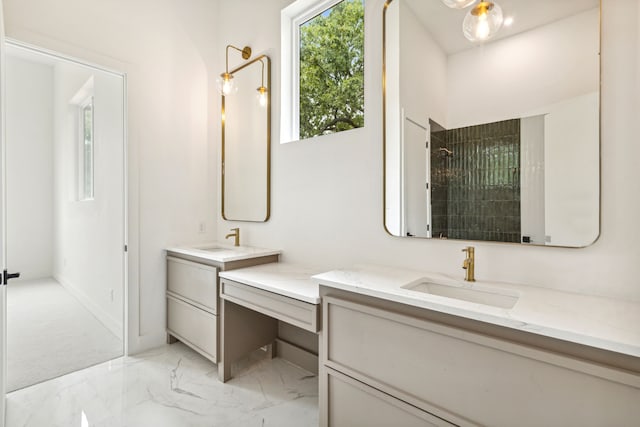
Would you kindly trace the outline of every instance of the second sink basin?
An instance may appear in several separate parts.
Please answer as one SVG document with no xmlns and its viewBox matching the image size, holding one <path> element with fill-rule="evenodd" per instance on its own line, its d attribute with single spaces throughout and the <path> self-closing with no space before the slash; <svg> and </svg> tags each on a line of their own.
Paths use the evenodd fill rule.
<svg viewBox="0 0 640 427">
<path fill-rule="evenodd" d="M 443 297 L 465 301 L 507 309 L 513 308 L 519 298 L 519 293 L 504 289 L 498 289 L 475 285 L 475 284 L 468 288 L 459 286 L 439 284 L 424 280 L 402 286 L 403 289 L 435 295 Z"/>
<path fill-rule="evenodd" d="M 210 247 L 198 248 L 198 250 L 200 250 L 210 252 L 220 251 L 225 250 L 229 250 L 229 248 L 218 247 L 216 246 L 212 246 Z"/>
</svg>

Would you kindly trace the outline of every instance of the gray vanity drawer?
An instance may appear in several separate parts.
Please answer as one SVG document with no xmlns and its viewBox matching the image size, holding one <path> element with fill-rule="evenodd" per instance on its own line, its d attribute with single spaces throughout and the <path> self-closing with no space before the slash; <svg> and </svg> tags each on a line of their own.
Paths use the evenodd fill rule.
<svg viewBox="0 0 640 427">
<path fill-rule="evenodd" d="M 177 296 L 188 300 L 195 305 L 214 314 L 217 314 L 217 268 L 172 257 L 167 257 L 167 290 Z"/>
<path fill-rule="evenodd" d="M 523 426 L 558 425 L 600 426 L 605 425 L 629 425 L 629 420 L 640 420 L 640 375 L 608 368 L 530 347 L 409 316 L 332 297 L 323 296 L 323 364 L 421 409 L 459 425 Z"/>
<path fill-rule="evenodd" d="M 327 369 L 328 394 L 327 403 L 330 410 L 327 416 L 328 425 L 332 427 L 384 427 L 391 426 L 414 427 L 444 426 L 449 427 L 454 425 L 373 388 L 331 369 Z"/>
<path fill-rule="evenodd" d="M 203 354 L 214 362 L 217 362 L 217 316 L 209 313 L 203 310 L 171 296 L 167 296 L 167 329 L 169 333 Z"/>
<path fill-rule="evenodd" d="M 223 278 L 221 281 L 221 287 L 220 294 L 223 299 L 230 301 L 259 312 L 266 315 L 315 333 L 319 331 L 318 310 L 318 305 L 304 302 L 296 299 L 284 296 Z"/>
</svg>

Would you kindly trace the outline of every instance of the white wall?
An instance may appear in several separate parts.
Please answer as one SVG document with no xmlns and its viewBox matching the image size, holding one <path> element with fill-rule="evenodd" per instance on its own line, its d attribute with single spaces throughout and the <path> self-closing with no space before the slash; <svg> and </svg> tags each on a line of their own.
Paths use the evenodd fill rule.
<svg viewBox="0 0 640 427">
<path fill-rule="evenodd" d="M 597 209 L 599 196 L 598 161 L 598 137 L 599 133 L 598 116 L 598 93 L 591 93 L 550 106 L 544 118 L 545 212 L 545 231 L 546 239 L 551 245 L 578 246 L 586 246 L 597 238 L 599 220 Z"/>
<path fill-rule="evenodd" d="M 7 56 L 6 69 L 7 74 L 6 95 L 7 181 L 7 220 L 10 225 L 7 230 L 7 260 L 8 268 L 21 273 L 21 280 L 50 277 L 52 269 L 52 238 L 53 234 L 52 209 L 52 154 L 53 116 L 52 112 L 53 100 L 53 71 L 50 65 L 32 62 L 15 56 Z"/>
<path fill-rule="evenodd" d="M 217 2 L 209 0 L 138 0 L 134 2 L 122 0 L 65 0 L 54 2 L 43 0 L 6 0 L 4 4 L 6 34 L 10 37 L 84 59 L 127 73 L 128 93 L 129 261 L 130 352 L 154 346 L 164 342 L 165 310 L 165 266 L 163 248 L 178 243 L 215 240 L 215 201 L 219 193 L 215 155 L 219 147 L 211 144 L 208 132 L 219 132 L 219 127 L 209 122 L 216 116 L 209 108 L 219 111 L 219 99 L 213 97 L 215 75 L 222 70 L 219 65 L 207 67 L 215 58 L 218 48 L 215 35 Z M 204 223 L 207 231 L 199 234 L 200 223 Z"/>
<path fill-rule="evenodd" d="M 530 237 L 530 243 L 545 245 L 545 139 L 544 115 L 521 118 L 520 124 L 520 179 L 521 235 Z"/>
<path fill-rule="evenodd" d="M 54 175 L 54 237 L 53 276 L 76 296 L 117 336 L 122 337 L 123 313 L 123 237 L 124 233 L 123 206 L 123 80 L 117 76 L 67 63 L 59 62 L 54 68 L 54 146 L 53 153 Z M 91 78 L 93 83 L 94 135 L 94 200 L 79 200 L 79 102 L 83 101 L 89 93 L 76 100 L 77 95 Z"/>
<path fill-rule="evenodd" d="M 356 262 L 372 262 L 439 271 L 462 277 L 460 248 L 467 242 L 395 238 L 385 234 L 382 224 L 382 206 L 381 67 L 381 0 L 371 0 L 366 3 L 367 22 L 365 83 L 367 119 L 364 129 L 332 135 L 318 140 L 273 146 L 272 219 L 264 225 L 222 221 L 218 213 L 220 234 L 235 226 L 241 226 L 245 244 L 284 249 L 283 260 L 321 265 L 327 268 L 346 266 Z M 640 215 L 640 200 L 634 185 L 640 180 L 638 135 L 640 59 L 638 32 L 640 21 L 638 0 L 618 0 L 603 3 L 602 72 L 602 218 L 601 236 L 595 244 L 583 249 L 520 246 L 474 242 L 478 261 L 476 272 L 478 278 L 515 282 L 585 293 L 640 300 L 640 291 L 635 272 L 640 250 L 636 244 L 640 236 L 637 220 Z M 279 10 L 287 1 L 257 2 L 242 0 L 221 3 L 221 12 L 236 19 L 224 19 L 219 26 L 220 42 L 250 42 L 257 51 L 266 50 L 272 55 L 275 65 L 279 63 Z M 274 95 L 279 93 L 277 67 L 274 74 Z M 278 135 L 278 120 L 274 120 L 274 141 Z M 249 9 L 253 11 L 249 17 L 242 13 Z M 277 110 L 279 103 L 276 96 L 273 107 Z"/>
<path fill-rule="evenodd" d="M 405 3 L 400 2 L 400 80 L 400 107 L 405 109 L 406 116 L 421 123 L 428 123 L 428 119 L 432 119 L 448 130 L 447 115 L 448 96 L 447 92 L 448 82 L 447 55 L 415 16 L 412 10 Z"/>
<path fill-rule="evenodd" d="M 531 111 L 594 91 L 598 86 L 598 39 L 599 16 L 597 8 L 553 23 L 449 56 L 447 85 L 448 105 L 447 128 L 456 128 L 526 116 Z M 616 3 L 609 7 L 619 7 Z"/>
</svg>

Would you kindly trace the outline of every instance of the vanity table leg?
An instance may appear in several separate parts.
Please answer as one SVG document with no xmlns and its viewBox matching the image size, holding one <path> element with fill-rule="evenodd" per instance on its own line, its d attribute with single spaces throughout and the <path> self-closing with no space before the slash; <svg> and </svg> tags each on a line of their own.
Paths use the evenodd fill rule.
<svg viewBox="0 0 640 427">
<path fill-rule="evenodd" d="M 277 349 L 276 345 L 277 345 L 276 341 L 275 341 L 270 344 L 269 343 L 266 347 L 267 358 L 270 359 L 272 359 L 276 357 L 277 353 Z"/>
<path fill-rule="evenodd" d="M 220 305 L 220 312 L 219 316 L 220 326 L 220 348 L 218 362 L 218 377 L 220 381 L 225 382 L 231 378 L 231 363 L 266 345 L 272 347 L 267 350 L 273 355 L 273 344 L 277 336 L 277 320 L 229 301 L 222 299 Z"/>
<path fill-rule="evenodd" d="M 166 336 L 166 343 L 169 344 L 173 344 L 179 341 L 178 339 L 171 335 L 172 334 L 167 333 Z"/>
<path fill-rule="evenodd" d="M 231 379 L 231 365 L 230 363 L 218 362 L 217 366 L 218 372 L 218 380 L 224 383 Z"/>
</svg>

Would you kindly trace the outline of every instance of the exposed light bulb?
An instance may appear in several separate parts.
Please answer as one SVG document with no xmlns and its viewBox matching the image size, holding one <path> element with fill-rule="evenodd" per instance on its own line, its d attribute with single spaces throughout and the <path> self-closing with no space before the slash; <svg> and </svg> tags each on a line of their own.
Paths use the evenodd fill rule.
<svg viewBox="0 0 640 427">
<path fill-rule="evenodd" d="M 447 6 L 451 8 L 460 9 L 466 8 L 467 7 L 474 3 L 477 0 L 443 0 L 443 3 Z"/>
<path fill-rule="evenodd" d="M 503 25 L 503 15 L 502 10 L 497 3 L 486 1 L 481 1 L 468 12 L 463 22 L 463 32 L 466 38 L 473 42 L 480 41 L 484 41 L 492 37 Z"/>
<path fill-rule="evenodd" d="M 223 88 L 222 90 L 224 95 L 228 95 L 231 93 L 233 85 L 230 80 L 225 80 L 223 84 Z"/>
<path fill-rule="evenodd" d="M 267 96 L 267 88 L 263 86 L 262 86 L 257 89 L 258 94 L 257 95 L 258 100 L 261 107 L 265 107 L 266 106 L 268 101 Z"/>
<path fill-rule="evenodd" d="M 237 88 L 233 80 L 233 75 L 225 72 L 218 77 L 216 81 L 219 92 L 224 96 L 230 95 L 236 92 Z"/>
<path fill-rule="evenodd" d="M 474 35 L 477 40 L 486 40 L 490 34 L 490 30 L 488 22 L 486 15 L 483 15 L 478 18 L 478 21 L 475 30 Z"/>
</svg>

